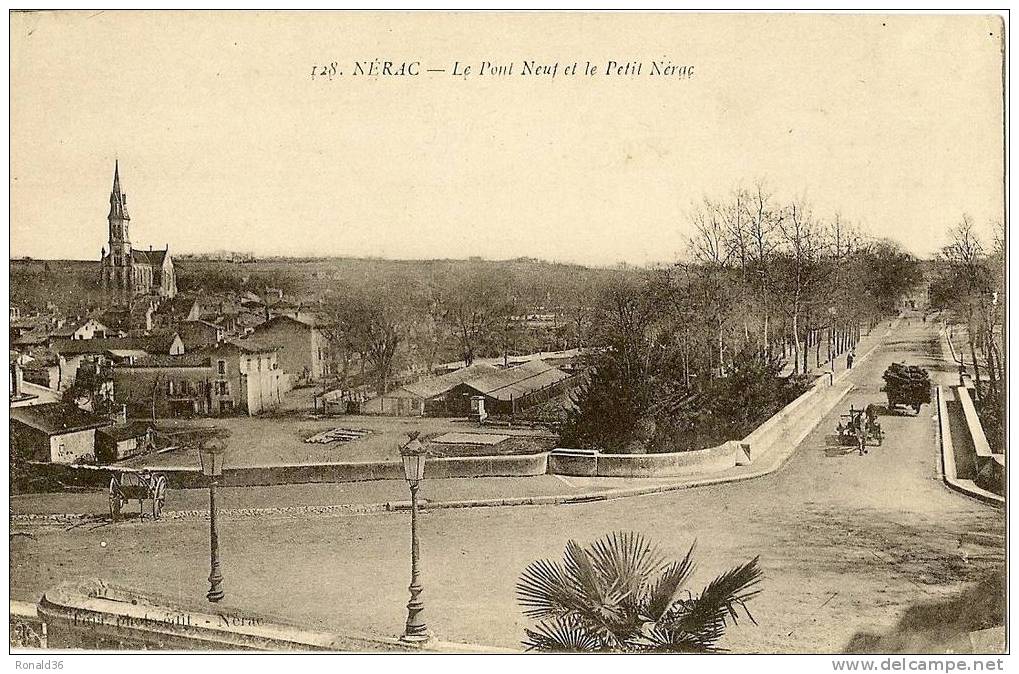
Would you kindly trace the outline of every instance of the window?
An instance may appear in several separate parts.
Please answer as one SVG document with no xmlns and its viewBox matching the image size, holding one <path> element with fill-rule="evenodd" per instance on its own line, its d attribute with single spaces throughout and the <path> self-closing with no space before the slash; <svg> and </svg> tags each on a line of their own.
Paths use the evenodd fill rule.
<svg viewBox="0 0 1019 674">
<path fill-rule="evenodd" d="M 216 381 L 216 391 L 217 395 L 223 396 L 228 395 L 228 387 L 227 382 L 223 381 Z"/>
<path fill-rule="evenodd" d="M 218 373 L 222 375 L 223 374 L 225 374 L 226 370 L 226 364 L 225 360 L 219 360 L 217 363 L 218 369 Z"/>
<path fill-rule="evenodd" d="M 174 395 L 174 382 L 172 381 L 167 381 L 167 395 L 171 395 L 170 396 Z"/>
</svg>

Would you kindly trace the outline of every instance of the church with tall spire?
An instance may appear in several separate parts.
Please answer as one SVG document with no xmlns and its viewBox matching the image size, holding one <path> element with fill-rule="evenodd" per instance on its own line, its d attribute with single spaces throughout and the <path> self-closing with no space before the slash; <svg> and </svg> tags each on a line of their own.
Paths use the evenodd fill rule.
<svg viewBox="0 0 1019 674">
<path fill-rule="evenodd" d="M 119 160 L 116 163 L 108 217 L 109 236 L 108 249 L 104 248 L 101 255 L 102 285 L 104 290 L 119 296 L 126 302 L 138 296 L 174 297 L 177 293 L 175 273 L 172 260 L 168 248 L 141 250 L 132 247 L 129 230 L 131 220 L 127 207 L 127 196 L 121 189 L 119 174 Z"/>
</svg>

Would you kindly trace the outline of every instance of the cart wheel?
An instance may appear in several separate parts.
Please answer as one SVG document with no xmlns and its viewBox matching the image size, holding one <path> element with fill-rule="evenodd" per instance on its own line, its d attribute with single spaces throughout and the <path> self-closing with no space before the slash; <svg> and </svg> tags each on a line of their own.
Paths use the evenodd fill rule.
<svg viewBox="0 0 1019 674">
<path fill-rule="evenodd" d="M 109 507 L 111 520 L 115 522 L 120 519 L 120 501 L 117 493 L 119 484 L 119 482 L 116 476 L 111 478 L 109 490 Z"/>
<path fill-rule="evenodd" d="M 167 481 L 165 476 L 159 474 L 154 481 L 153 496 L 153 518 L 157 520 L 160 519 L 161 514 L 165 499 L 165 494 Z"/>
</svg>

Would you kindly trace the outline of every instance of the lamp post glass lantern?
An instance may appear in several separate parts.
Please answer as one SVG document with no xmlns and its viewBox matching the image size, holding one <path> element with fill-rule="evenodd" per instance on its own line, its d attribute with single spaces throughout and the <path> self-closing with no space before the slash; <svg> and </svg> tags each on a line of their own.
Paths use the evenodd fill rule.
<svg viewBox="0 0 1019 674">
<path fill-rule="evenodd" d="M 223 456 L 225 453 L 225 445 L 220 441 L 216 439 L 212 439 L 202 444 L 199 449 L 201 466 L 203 474 L 208 477 L 219 477 L 222 475 L 223 463 Z"/>
<path fill-rule="evenodd" d="M 211 602 L 219 602 L 224 598 L 225 594 L 222 586 L 223 578 L 220 567 L 217 522 L 216 492 L 219 479 L 222 475 L 225 446 L 218 438 L 203 442 L 199 449 L 201 465 L 203 474 L 209 478 L 210 500 L 210 572 L 209 579 L 210 587 L 206 598 Z"/>
<path fill-rule="evenodd" d="M 401 449 L 401 457 L 404 469 L 406 480 L 410 483 L 416 483 L 424 480 L 425 456 L 425 448 L 415 436 L 405 445 Z"/>
<path fill-rule="evenodd" d="M 413 643 L 422 643 L 428 640 L 430 636 L 423 615 L 424 603 L 420 596 L 423 588 L 420 582 L 419 567 L 419 546 L 417 532 L 417 519 L 418 509 L 417 494 L 420 483 L 424 478 L 425 460 L 425 448 L 417 438 L 419 433 L 413 431 L 408 442 L 400 448 L 402 462 L 406 479 L 411 490 L 411 582 L 409 587 L 410 599 L 407 605 L 408 613 L 404 634 L 400 637 L 402 641 Z"/>
</svg>

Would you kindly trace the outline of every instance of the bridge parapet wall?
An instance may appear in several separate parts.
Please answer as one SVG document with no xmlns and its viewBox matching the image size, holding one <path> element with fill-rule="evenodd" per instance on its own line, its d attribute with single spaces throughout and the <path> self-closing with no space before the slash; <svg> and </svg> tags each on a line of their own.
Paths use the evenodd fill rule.
<svg viewBox="0 0 1019 674">
<path fill-rule="evenodd" d="M 239 650 L 268 651 L 323 651 L 368 652 L 376 651 L 509 652 L 505 649 L 437 641 L 418 646 L 406 644 L 395 638 L 372 637 L 354 634 L 316 631 L 265 616 L 230 608 L 209 614 L 208 609 L 182 605 L 167 598 L 138 592 L 97 579 L 64 582 L 45 593 L 38 605 L 38 617 L 45 623 L 49 649 L 230 651 Z"/>
</svg>

